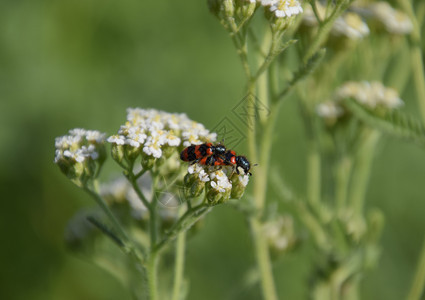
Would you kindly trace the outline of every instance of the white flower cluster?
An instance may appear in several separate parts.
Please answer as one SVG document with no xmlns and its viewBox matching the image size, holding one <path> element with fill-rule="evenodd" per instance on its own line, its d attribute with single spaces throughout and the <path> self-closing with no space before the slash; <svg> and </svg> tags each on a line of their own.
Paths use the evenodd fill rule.
<svg viewBox="0 0 425 300">
<path fill-rule="evenodd" d="M 333 25 L 331 33 L 337 36 L 345 36 L 348 38 L 353 40 L 360 39 L 366 36 L 370 33 L 369 27 L 367 25 L 357 13 L 349 12 L 336 19 L 335 23 Z"/>
<path fill-rule="evenodd" d="M 69 130 L 69 134 L 64 136 L 58 137 L 55 140 L 55 164 L 63 160 L 69 160 L 77 162 L 82 163 L 87 160 L 97 160 L 99 157 L 99 152 L 98 150 L 100 145 L 103 145 L 105 138 L 105 134 L 99 132 L 94 130 L 87 130 L 79 128 Z"/>
<path fill-rule="evenodd" d="M 370 82 L 366 81 L 356 82 L 351 81 L 346 83 L 337 90 L 336 95 L 337 100 L 340 100 L 348 98 L 353 98 L 361 104 L 373 109 L 373 108 L 380 107 L 391 109 L 397 108 L 403 105 L 404 103 L 400 98 L 397 91 L 395 89 L 386 87 L 380 82 Z"/>
<path fill-rule="evenodd" d="M 316 111 L 319 116 L 325 119 L 332 119 L 332 120 L 336 119 L 340 117 L 344 114 L 344 109 L 334 101 L 327 101 L 322 103 L 321 103 L 316 107 Z"/>
<path fill-rule="evenodd" d="M 213 141 L 217 138 L 215 133 L 211 133 L 201 124 L 191 120 L 184 114 L 170 113 L 153 109 L 128 108 L 127 113 L 127 122 L 120 129 L 117 135 L 110 136 L 107 141 L 113 144 L 120 145 L 128 145 L 134 148 L 139 149 L 149 156 L 156 158 L 161 158 L 164 146 L 176 147 L 181 145 L 188 146 L 191 144 L 199 144 L 206 141 Z"/>
<path fill-rule="evenodd" d="M 353 40 L 360 39 L 366 36 L 370 33 L 369 27 L 367 25 L 359 15 L 353 12 L 348 12 L 343 15 L 337 18 L 334 23 L 331 30 L 331 34 L 335 36 L 344 36 L 348 38 Z M 305 12 L 303 16 L 303 23 L 307 26 L 317 26 L 318 22 L 314 13 L 310 5 L 306 7 Z M 322 21 L 326 15 L 326 9 L 320 2 L 316 2 L 316 6 L 317 12 Z"/>
<path fill-rule="evenodd" d="M 351 98 L 368 108 L 373 109 L 380 107 L 388 110 L 395 109 L 403 105 L 404 103 L 400 98 L 397 91 L 395 89 L 386 87 L 380 82 L 373 82 L 363 81 L 359 82 L 349 81 L 342 85 L 335 93 L 333 101 L 327 101 L 320 104 L 315 108 L 318 115 L 326 120 L 331 121 L 331 123 L 340 117 L 344 115 L 345 111 L 342 101 L 345 99 Z"/>
<path fill-rule="evenodd" d="M 413 26 L 412 22 L 406 14 L 393 8 L 388 2 L 380 1 L 372 4 L 356 3 L 356 2 L 350 7 L 351 11 L 338 18 L 333 25 L 331 33 L 335 35 L 344 35 L 351 39 L 358 39 L 368 35 L 369 33 L 369 29 L 367 25 L 360 16 L 372 21 L 376 21 L 382 24 L 389 33 L 398 34 L 408 34 L 413 30 Z M 308 26 L 317 26 L 318 24 L 316 17 L 310 5 L 307 6 L 303 15 L 303 23 Z M 316 7 L 319 17 L 323 20 L 326 16 L 326 8 L 321 3 L 316 1 Z"/>
<path fill-rule="evenodd" d="M 202 182 L 209 183 L 212 189 L 219 193 L 225 193 L 230 191 L 233 187 L 233 185 L 240 185 L 244 188 L 246 187 L 249 181 L 249 175 L 243 174 L 245 175 L 240 174 L 237 176 L 231 176 L 234 174 L 234 170 L 232 166 L 221 166 L 219 170 L 217 167 L 205 166 L 198 164 L 193 164 L 188 166 L 188 173 L 197 175 L 198 179 Z M 229 177 L 232 177 L 234 181 L 238 182 L 232 182 Z"/>
<path fill-rule="evenodd" d="M 198 177 L 201 182 L 206 182 L 210 181 L 210 177 L 209 176 L 205 170 L 205 168 L 199 164 L 190 164 L 188 167 L 188 173 L 191 174 L 197 174 Z"/>
<path fill-rule="evenodd" d="M 294 226 L 292 217 L 288 216 L 279 216 L 274 219 L 267 221 L 263 226 L 263 232 L 268 242 L 273 249 L 279 251 L 285 251 L 295 243 Z"/>
<path fill-rule="evenodd" d="M 400 11 L 393 8 L 389 3 L 381 1 L 381 2 L 374 3 L 369 6 L 372 16 L 374 17 L 383 24 L 388 32 L 396 34 L 406 34 L 410 33 L 413 29 L 413 25 L 411 21 L 407 15 Z"/>
<path fill-rule="evenodd" d="M 270 11 L 274 13 L 277 18 L 282 18 L 294 16 L 299 14 L 303 12 L 303 8 L 298 0 L 257 0 L 257 2 L 260 2 L 262 6 L 268 6 Z M 251 3 L 256 2 L 251 0 L 250 0 Z"/>
<path fill-rule="evenodd" d="M 211 179 L 210 183 L 211 187 L 216 191 L 220 193 L 224 193 L 232 188 L 232 184 L 228 177 L 227 176 L 223 171 L 224 170 L 217 170 L 209 174 Z"/>
</svg>

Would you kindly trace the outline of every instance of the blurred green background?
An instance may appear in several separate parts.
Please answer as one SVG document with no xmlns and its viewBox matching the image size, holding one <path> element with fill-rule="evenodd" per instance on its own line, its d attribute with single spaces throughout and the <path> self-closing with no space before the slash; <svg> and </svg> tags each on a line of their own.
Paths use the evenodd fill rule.
<svg viewBox="0 0 425 300">
<path fill-rule="evenodd" d="M 212 128 L 226 115 L 245 131 L 245 126 L 232 116 L 231 109 L 243 96 L 243 73 L 229 37 L 207 9 L 206 1 L 192 0 L 185 1 L 87 0 L 60 1 L 48 0 L 2 0 L 0 4 L 0 181 L 1 188 L 0 247 L 0 299 L 130 299 L 129 293 L 108 274 L 88 262 L 74 256 L 64 248 L 63 232 L 69 218 L 82 207 L 94 206 L 92 201 L 62 175 L 54 164 L 54 138 L 75 127 L 99 130 L 110 134 L 115 133 L 124 120 L 127 107 L 157 108 L 172 112 L 186 112 L 191 118 Z M 407 293 L 425 232 L 425 187 L 424 183 L 425 157 L 423 150 L 416 146 L 391 139 L 384 139 L 376 159 L 368 194 L 368 207 L 379 207 L 386 214 L 386 224 L 382 241 L 382 255 L 379 266 L 365 276 L 362 291 L 362 299 L 400 299 Z M 254 263 L 248 231 L 240 213 L 224 204 L 208 216 L 202 231 L 188 242 L 186 266 L 190 285 L 189 299 L 260 299 L 258 286 L 240 291 L 237 286 Z M 295 101 L 285 103 L 280 121 L 273 160 L 284 172 L 286 178 L 299 193 L 303 193 L 305 173 L 305 140 Z M 279 294 L 288 299 L 302 299 L 307 297 L 306 281 L 309 277 L 309 250 L 305 247 L 299 252 L 288 255 L 276 263 L 275 272 Z M 110 159 L 105 173 L 118 171 Z M 241 152 L 245 150 L 242 143 L 237 150 Z"/>
</svg>

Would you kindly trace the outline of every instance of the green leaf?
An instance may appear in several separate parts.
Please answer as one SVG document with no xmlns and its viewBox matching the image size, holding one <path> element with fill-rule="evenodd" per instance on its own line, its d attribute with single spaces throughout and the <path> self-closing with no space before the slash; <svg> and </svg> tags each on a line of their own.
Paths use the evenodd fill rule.
<svg viewBox="0 0 425 300">
<path fill-rule="evenodd" d="M 416 142 L 421 144 L 425 144 L 425 129 L 421 122 L 402 112 L 397 110 L 389 111 L 381 115 L 375 111 L 365 107 L 353 99 L 344 99 L 344 104 L 351 113 L 357 118 L 370 126 L 393 136 Z"/>
</svg>

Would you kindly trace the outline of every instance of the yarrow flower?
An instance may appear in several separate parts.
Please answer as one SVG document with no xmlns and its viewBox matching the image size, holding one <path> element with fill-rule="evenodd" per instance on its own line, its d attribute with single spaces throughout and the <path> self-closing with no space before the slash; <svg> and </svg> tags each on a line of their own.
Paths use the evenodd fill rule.
<svg viewBox="0 0 425 300">
<path fill-rule="evenodd" d="M 303 8 L 298 0 L 262 0 L 260 1 L 262 6 L 270 6 L 269 9 L 272 13 L 273 11 L 276 18 L 282 18 L 294 16 L 299 14 L 303 12 Z"/>
<path fill-rule="evenodd" d="M 228 190 L 232 188 L 231 181 L 230 183 L 229 179 L 222 169 L 214 171 L 210 173 L 211 179 L 211 188 L 220 193 L 224 193 Z"/>
<path fill-rule="evenodd" d="M 282 216 L 280 215 L 264 223 L 263 228 L 263 233 L 266 239 L 272 250 L 276 253 L 280 253 L 284 252 L 288 250 L 294 246 L 296 242 L 296 238 L 294 230 L 294 222 L 292 216 Z"/>
<path fill-rule="evenodd" d="M 343 101 L 346 99 L 352 98 L 362 105 L 370 109 L 379 109 L 390 110 L 398 108 L 404 104 L 395 89 L 384 86 L 381 82 L 373 81 L 374 82 L 363 81 L 359 82 L 349 81 L 342 85 L 334 94 L 334 100 L 321 103 L 316 107 L 316 111 L 319 116 L 326 120 L 327 123 L 331 125 L 335 123 L 336 120 L 344 115 L 346 111 Z"/>
<path fill-rule="evenodd" d="M 394 9 L 390 4 L 386 2 L 381 1 L 379 2 L 373 3 L 366 7 L 364 11 L 366 16 L 379 22 L 384 25 L 385 29 L 390 33 L 397 34 L 408 34 L 413 30 L 413 26 L 412 22 L 406 14 L 401 11 Z"/>
<path fill-rule="evenodd" d="M 316 111 L 319 116 L 326 119 L 336 119 L 343 115 L 344 111 L 343 108 L 333 101 L 327 101 L 322 103 L 321 103 L 316 107 Z"/>
<path fill-rule="evenodd" d="M 101 166 L 106 158 L 105 145 L 104 147 L 105 134 L 98 131 L 78 128 L 69 131 L 70 134 L 55 138 L 55 157 L 54 161 L 68 177 L 76 182 L 76 183 L 84 178 L 86 180 L 96 175 L 100 169 Z"/>
<path fill-rule="evenodd" d="M 69 135 L 62 136 L 55 139 L 55 145 L 56 149 L 55 156 L 55 163 L 57 163 L 63 159 L 71 159 L 77 162 L 81 163 L 88 159 L 96 160 L 100 156 L 98 152 L 98 146 L 103 144 L 105 138 L 105 134 L 100 133 L 99 131 L 77 128 L 69 131 Z"/>
<path fill-rule="evenodd" d="M 368 26 L 364 20 L 356 13 L 352 12 L 348 12 L 343 15 L 337 18 L 334 23 L 331 30 L 331 34 L 335 36 L 344 36 L 348 38 L 353 40 L 360 39 L 368 35 L 369 35 L 370 31 Z M 307 26 L 313 27 L 318 25 L 318 21 L 311 7 L 312 6 L 307 6 L 304 14 L 303 15 L 303 23 Z M 326 9 L 320 2 L 316 2 L 316 7 L 318 15 L 322 21 L 325 17 L 326 13 Z"/>
<path fill-rule="evenodd" d="M 349 12 L 338 18 L 333 25 L 331 33 L 337 36 L 345 36 L 350 39 L 357 40 L 355 39 L 360 39 L 366 36 L 370 33 L 369 27 L 367 25 L 358 14 Z"/>
<path fill-rule="evenodd" d="M 370 82 L 366 81 L 356 82 L 351 81 L 346 83 L 337 90 L 336 95 L 337 100 L 342 100 L 348 98 L 352 98 L 364 105 L 372 109 L 378 107 L 382 107 L 388 109 L 392 109 L 397 108 L 403 105 L 403 102 L 400 98 L 397 91 L 395 89 L 386 87 L 380 82 Z"/>
<path fill-rule="evenodd" d="M 190 164 L 188 168 L 188 173 L 191 174 L 195 174 L 198 176 L 199 180 L 203 182 L 207 182 L 210 181 L 210 176 L 206 173 L 204 168 L 199 164 Z"/>
<path fill-rule="evenodd" d="M 113 145 L 114 159 L 119 161 L 123 159 L 125 151 L 128 157 L 136 158 L 139 154 L 146 159 L 157 159 L 164 156 L 167 157 L 174 151 L 166 151 L 175 149 L 180 146 L 187 146 L 191 144 L 199 144 L 208 141 L 213 141 L 217 138 L 215 133 L 211 133 L 201 124 L 191 120 L 184 114 L 170 113 L 153 109 L 129 108 L 127 111 L 127 120 L 125 124 L 121 126 L 117 134 L 109 137 L 107 141 Z M 121 147 L 125 146 L 125 149 L 114 149 L 114 147 Z"/>
<path fill-rule="evenodd" d="M 205 189 L 207 200 L 212 204 L 216 204 L 225 202 L 229 199 L 240 199 L 243 195 L 249 180 L 249 175 L 243 173 L 242 169 L 238 175 L 233 166 L 214 166 L 216 167 L 207 166 L 196 163 L 188 166 L 188 173 L 185 177 L 185 191 L 186 197 L 190 198 L 199 196 Z"/>
</svg>

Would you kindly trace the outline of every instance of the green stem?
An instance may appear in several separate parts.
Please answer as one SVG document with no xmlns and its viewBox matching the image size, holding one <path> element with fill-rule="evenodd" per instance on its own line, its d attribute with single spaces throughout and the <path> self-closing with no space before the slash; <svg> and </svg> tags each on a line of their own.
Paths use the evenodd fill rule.
<svg viewBox="0 0 425 300">
<path fill-rule="evenodd" d="M 278 299 L 274 282 L 268 246 L 268 244 L 263 233 L 261 221 L 257 217 L 252 217 L 249 221 L 253 238 L 256 256 L 257 263 L 261 279 L 261 283 L 263 295 L 264 300 L 276 300 Z"/>
<path fill-rule="evenodd" d="M 307 198 L 310 203 L 314 206 L 320 202 L 321 188 L 321 160 L 320 155 L 316 141 L 311 141 L 310 143 L 308 156 L 307 159 Z"/>
<path fill-rule="evenodd" d="M 174 283 L 172 296 L 172 300 L 177 300 L 181 299 L 181 295 L 183 279 L 184 275 L 184 267 L 185 249 L 186 235 L 186 231 L 182 231 L 177 235 L 176 246 L 175 262 L 174 279 Z"/>
<path fill-rule="evenodd" d="M 274 131 L 275 125 L 279 111 L 280 105 L 283 101 L 279 101 L 271 106 L 271 113 L 263 131 L 263 137 L 261 143 L 259 162 L 259 165 L 256 169 L 256 179 L 254 182 L 254 198 L 256 209 L 259 214 L 251 216 L 249 220 L 253 239 L 257 263 L 261 277 L 261 283 L 263 294 L 263 298 L 266 300 L 273 300 L 278 299 L 276 292 L 269 253 L 268 245 L 264 237 L 262 230 L 262 223 L 260 219 L 263 213 L 265 204 L 268 178 L 268 173 L 272 142 L 272 136 Z"/>
<path fill-rule="evenodd" d="M 312 8 L 314 14 L 319 25 L 319 27 L 322 23 L 322 21 L 320 16 L 316 5 L 316 1 L 314 0 L 310 0 L 309 2 Z"/>
<path fill-rule="evenodd" d="M 322 225 L 315 215 L 310 212 L 306 207 L 302 200 L 295 204 L 298 211 L 300 219 L 308 229 L 313 237 L 314 240 L 318 248 L 322 249 L 324 253 L 330 250 L 331 245 L 327 236 L 327 234 Z"/>
<path fill-rule="evenodd" d="M 421 251 L 418 266 L 408 295 L 406 299 L 409 300 L 420 300 L 424 292 L 425 280 L 425 240 L 424 242 Z"/>
<path fill-rule="evenodd" d="M 251 78 L 251 72 L 248 59 L 248 51 L 246 43 L 246 37 L 243 36 L 239 33 L 234 32 L 230 34 L 238 55 L 240 59 L 246 76 L 249 81 Z"/>
<path fill-rule="evenodd" d="M 200 204 L 200 205 L 193 207 L 185 213 L 169 231 L 165 236 L 155 247 L 154 251 L 158 252 L 171 240 L 177 237 L 179 233 L 187 230 L 194 224 L 203 216 L 208 213 L 211 209 L 211 207 L 205 204 Z"/>
<path fill-rule="evenodd" d="M 342 213 L 346 207 L 347 201 L 347 195 L 350 176 L 352 164 L 352 160 L 348 155 L 344 155 L 340 160 L 337 165 L 336 176 L 336 190 L 335 194 L 337 211 L 338 213 Z"/>
<path fill-rule="evenodd" d="M 282 49 L 278 49 L 281 42 L 281 36 L 280 32 L 279 34 L 272 33 L 271 36 L 271 41 L 268 33 L 264 39 L 263 44 L 269 44 L 270 42 L 270 47 L 268 51 L 268 54 L 259 67 L 253 78 L 254 82 L 255 81 L 267 70 L 270 65 L 275 59 L 286 47 L 282 47 Z"/>
<path fill-rule="evenodd" d="M 126 245 L 130 240 L 128 236 L 119 222 L 113 214 L 106 203 L 97 191 L 97 184 L 94 184 L 94 189 L 90 189 L 89 187 L 85 186 L 83 188 L 96 202 L 102 210 L 107 216 L 110 221 L 111 221 L 113 225 L 115 230 L 117 231 L 120 236 L 120 238 L 124 241 Z"/>
<path fill-rule="evenodd" d="M 159 255 L 156 251 L 152 251 L 149 258 L 147 266 L 147 271 L 149 290 L 149 294 L 150 296 L 149 300 L 155 300 L 159 299 L 158 296 L 158 285 L 157 281 L 158 277 L 157 271 L 158 273 L 158 265 Z"/>
<path fill-rule="evenodd" d="M 256 102 L 254 103 L 249 103 L 247 109 L 247 122 L 252 126 L 247 126 L 247 134 L 249 153 L 250 157 L 252 161 L 258 161 L 257 153 L 256 138 Z M 255 86 L 256 82 L 249 80 L 247 88 L 247 93 L 248 97 L 252 97 L 252 101 L 256 101 L 255 94 Z"/>
<path fill-rule="evenodd" d="M 399 2 L 408 14 L 413 23 L 413 30 L 411 36 L 413 44 L 411 51 L 412 66 L 415 84 L 418 97 L 418 102 L 423 123 L 425 123 L 425 81 L 423 60 L 421 48 L 421 25 L 423 16 L 420 16 L 420 21 L 416 18 L 411 1 L 405 0 L 399 0 Z M 424 241 L 421 252 L 417 270 L 409 293 L 407 297 L 408 300 L 419 300 L 424 292 L 425 284 L 425 241 Z M 423 8 L 423 3 L 420 10 L 420 12 Z"/>
<path fill-rule="evenodd" d="M 249 28 L 248 29 L 248 34 L 252 41 L 253 46 L 258 53 L 261 57 L 265 58 L 267 54 L 264 52 L 259 43 L 254 31 L 253 31 L 251 27 Z"/>
<path fill-rule="evenodd" d="M 150 210 L 151 209 L 151 205 L 141 190 L 137 182 L 138 175 L 135 175 L 131 169 L 130 169 L 126 175 L 126 176 L 139 198 L 145 206 L 146 208 Z"/>
<path fill-rule="evenodd" d="M 419 107 L 422 119 L 425 124 L 425 80 L 423 59 L 422 55 L 421 42 L 421 25 L 415 15 L 413 6 L 412 5 L 412 1 L 408 0 L 398 0 L 400 4 L 409 16 L 413 24 L 413 30 L 411 34 L 411 39 L 412 43 L 411 54 L 413 73 L 418 100 Z"/>
<path fill-rule="evenodd" d="M 150 221 L 149 225 L 150 231 L 150 241 L 151 251 L 155 248 L 157 239 L 158 231 L 158 220 L 157 201 L 158 203 L 157 194 L 158 191 L 157 186 L 158 180 L 158 176 L 152 175 L 153 180 L 152 185 L 152 196 L 150 208 L 150 217 L 149 221 Z"/>
<path fill-rule="evenodd" d="M 156 173 L 151 172 L 151 177 L 153 178 L 152 187 L 152 195 L 150 204 L 144 195 L 141 191 L 138 185 L 135 177 L 132 171 L 130 173 L 130 180 L 136 192 L 149 211 L 149 221 L 150 243 L 150 253 L 147 264 L 147 274 L 150 300 L 158 300 L 158 269 L 159 253 L 155 250 L 157 238 L 158 230 L 158 223 L 157 219 L 158 215 L 157 208 L 157 193 L 158 177 Z"/>
<path fill-rule="evenodd" d="M 366 191 L 370 173 L 373 158 L 375 149 L 380 137 L 380 133 L 374 129 L 365 139 L 363 145 L 360 149 L 356 159 L 356 167 L 353 172 L 353 176 L 352 181 L 350 192 L 349 204 L 359 216 L 362 214 Z"/>
<path fill-rule="evenodd" d="M 411 55 L 413 71 L 414 78 L 418 100 L 419 107 L 423 123 L 425 123 L 425 84 L 424 67 L 422 53 L 419 44 L 411 49 Z"/>
<path fill-rule="evenodd" d="M 315 52 L 320 48 L 325 41 L 328 36 L 329 32 L 330 32 L 335 21 L 341 14 L 346 6 L 351 2 L 346 0 L 344 1 L 339 1 L 334 8 L 330 16 L 323 21 L 320 26 L 317 34 L 315 38 L 309 46 L 308 49 L 303 58 L 304 63 L 305 62 L 312 57 Z"/>
</svg>

